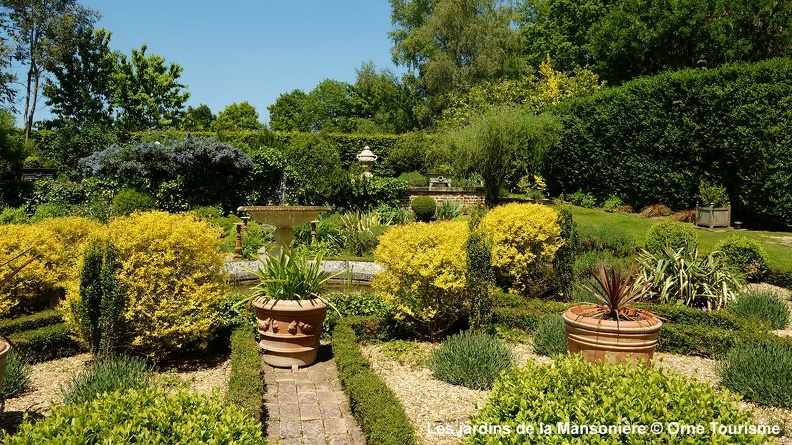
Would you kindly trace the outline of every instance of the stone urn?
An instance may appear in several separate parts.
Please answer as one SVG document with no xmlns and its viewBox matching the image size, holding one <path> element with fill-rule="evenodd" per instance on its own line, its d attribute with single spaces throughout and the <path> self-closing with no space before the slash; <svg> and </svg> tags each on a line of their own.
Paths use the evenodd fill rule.
<svg viewBox="0 0 792 445">
<path fill-rule="evenodd" d="M 637 320 L 624 320 L 616 321 L 590 317 L 582 315 L 591 306 L 577 306 L 569 309 L 563 314 L 569 350 L 570 353 L 581 353 L 586 361 L 591 362 L 601 361 L 609 363 L 625 363 L 629 358 L 633 360 L 640 360 L 649 365 L 655 351 L 662 322 L 653 314 L 645 311 L 643 319 Z"/>
<path fill-rule="evenodd" d="M 327 309 L 327 305 L 319 299 L 295 300 L 277 300 L 260 297 L 253 300 L 252 304 L 256 309 L 257 327 L 261 339 L 259 345 L 263 352 L 263 361 L 271 366 L 286 368 L 308 366 L 316 360 L 323 324 Z"/>
</svg>

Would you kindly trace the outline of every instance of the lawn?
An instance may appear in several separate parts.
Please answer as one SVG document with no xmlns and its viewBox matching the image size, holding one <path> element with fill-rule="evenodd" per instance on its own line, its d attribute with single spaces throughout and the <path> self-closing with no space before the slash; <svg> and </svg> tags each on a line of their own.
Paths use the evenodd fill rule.
<svg viewBox="0 0 792 445">
<path fill-rule="evenodd" d="M 767 253 L 769 266 L 784 271 L 792 271 L 792 232 L 777 232 L 746 230 L 731 230 L 713 231 L 698 229 L 696 233 L 698 237 L 698 243 L 702 253 L 707 253 L 713 250 L 716 244 L 725 237 L 736 234 L 757 240 L 763 245 Z M 579 225 L 598 227 L 609 225 L 619 227 L 634 237 L 638 245 L 642 247 L 647 230 L 654 224 L 662 220 L 662 218 L 643 218 L 636 214 L 611 213 L 598 209 L 589 209 L 575 206 L 571 206 L 574 221 Z"/>
</svg>

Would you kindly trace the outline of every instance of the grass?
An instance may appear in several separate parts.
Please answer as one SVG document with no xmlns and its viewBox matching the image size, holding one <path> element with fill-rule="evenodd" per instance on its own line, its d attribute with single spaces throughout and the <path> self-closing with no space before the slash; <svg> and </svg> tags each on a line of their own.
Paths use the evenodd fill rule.
<svg viewBox="0 0 792 445">
<path fill-rule="evenodd" d="M 768 265 L 772 268 L 788 271 L 792 271 L 792 248 L 779 243 L 778 237 L 792 237 L 792 232 L 779 232 L 744 230 L 739 232 L 731 231 L 725 231 L 713 232 L 705 230 L 695 230 L 701 253 L 705 254 L 711 252 L 717 243 L 729 235 L 738 234 L 757 241 L 762 244 L 768 254 Z M 635 238 L 636 244 L 642 248 L 647 230 L 663 218 L 642 218 L 635 214 L 608 213 L 600 209 L 588 209 L 575 206 L 571 206 L 574 221 L 579 225 L 586 225 L 595 227 L 616 226 L 624 230 Z"/>
</svg>

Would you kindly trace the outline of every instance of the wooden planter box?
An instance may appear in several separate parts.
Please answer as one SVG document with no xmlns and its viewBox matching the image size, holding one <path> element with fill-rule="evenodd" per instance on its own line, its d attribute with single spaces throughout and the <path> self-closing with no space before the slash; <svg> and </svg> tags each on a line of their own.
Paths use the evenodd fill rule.
<svg viewBox="0 0 792 445">
<path fill-rule="evenodd" d="M 696 226 L 709 228 L 730 227 L 731 217 L 731 205 L 729 204 L 725 207 L 714 207 L 710 206 L 706 207 L 702 207 L 697 204 L 696 209 Z"/>
</svg>

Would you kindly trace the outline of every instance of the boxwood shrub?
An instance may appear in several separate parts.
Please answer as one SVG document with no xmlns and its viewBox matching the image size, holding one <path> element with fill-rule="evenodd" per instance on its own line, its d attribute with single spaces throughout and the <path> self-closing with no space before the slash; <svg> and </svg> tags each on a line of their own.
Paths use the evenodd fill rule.
<svg viewBox="0 0 792 445">
<path fill-rule="evenodd" d="M 657 369 L 651 369 L 640 363 L 633 369 L 623 365 L 587 364 L 580 355 L 557 357 L 552 365 L 539 365 L 529 360 L 524 368 L 515 368 L 496 382 L 485 406 L 470 419 L 470 426 L 493 425 L 502 427 L 501 434 L 476 433 L 467 437 L 464 444 L 534 443 L 538 444 L 565 443 L 607 443 L 698 444 L 702 443 L 723 444 L 764 444 L 769 438 L 761 435 L 728 435 L 710 434 L 711 421 L 723 425 L 748 425 L 751 421 L 750 413 L 742 410 L 727 391 L 719 392 L 709 385 L 688 380 L 684 377 Z M 626 434 L 609 433 L 601 434 L 585 434 L 562 431 L 559 425 L 594 426 L 643 425 L 647 427 L 658 421 L 665 427 L 674 421 L 685 425 L 703 425 L 707 428 L 703 434 L 671 434 L 668 429 L 659 434 L 634 432 Z M 553 428 L 552 434 L 518 435 L 518 427 L 521 423 L 539 428 L 540 422 Z"/>
<path fill-rule="evenodd" d="M 234 443 L 240 445 L 258 445 L 267 442 L 261 435 L 259 424 L 238 408 L 231 405 L 224 405 L 219 399 L 184 390 L 169 392 L 147 388 L 145 389 L 118 391 L 106 394 L 90 403 L 53 406 L 51 415 L 35 423 L 24 421 L 15 435 L 3 434 L 2 441 L 8 445 L 29 445 L 46 443 L 53 445 L 100 443 L 173 443 L 190 444 L 213 443 Z"/>
</svg>

